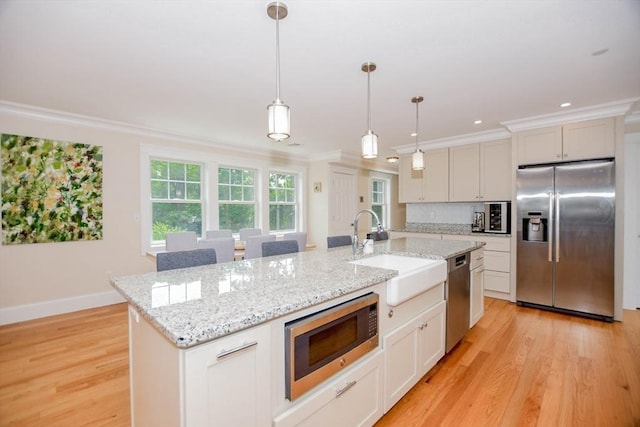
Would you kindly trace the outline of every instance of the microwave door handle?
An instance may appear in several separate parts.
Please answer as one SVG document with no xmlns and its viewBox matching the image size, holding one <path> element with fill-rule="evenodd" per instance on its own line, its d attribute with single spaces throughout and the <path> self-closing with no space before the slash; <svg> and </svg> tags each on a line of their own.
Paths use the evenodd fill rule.
<svg viewBox="0 0 640 427">
<path fill-rule="evenodd" d="M 554 228 L 554 222 L 553 218 L 554 212 L 554 194 L 551 192 L 548 193 L 549 203 L 549 222 L 547 232 L 548 235 L 552 235 Z M 548 237 L 548 261 L 553 263 L 553 239 Z"/>
</svg>

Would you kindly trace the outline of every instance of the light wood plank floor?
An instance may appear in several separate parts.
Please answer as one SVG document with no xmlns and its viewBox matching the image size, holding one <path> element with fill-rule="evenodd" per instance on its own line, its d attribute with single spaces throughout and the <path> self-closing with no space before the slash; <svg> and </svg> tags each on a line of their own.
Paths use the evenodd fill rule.
<svg viewBox="0 0 640 427">
<path fill-rule="evenodd" d="M 485 298 L 485 315 L 452 353 L 432 369 L 376 426 L 640 426 L 640 311 L 625 311 L 624 322 L 611 324 L 520 307 L 504 301 Z M 110 306 L 0 327 L 0 426 L 128 426 L 130 422 L 128 368 L 127 310 L 124 304 Z"/>
</svg>

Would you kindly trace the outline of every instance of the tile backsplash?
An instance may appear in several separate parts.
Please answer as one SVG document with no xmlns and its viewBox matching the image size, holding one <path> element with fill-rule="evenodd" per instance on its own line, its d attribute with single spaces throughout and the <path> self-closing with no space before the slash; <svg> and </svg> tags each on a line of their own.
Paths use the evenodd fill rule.
<svg viewBox="0 0 640 427">
<path fill-rule="evenodd" d="M 406 205 L 406 223 L 430 223 L 453 224 L 471 224 L 474 212 L 484 210 L 484 203 L 425 203 L 415 204 L 411 203 Z"/>
</svg>

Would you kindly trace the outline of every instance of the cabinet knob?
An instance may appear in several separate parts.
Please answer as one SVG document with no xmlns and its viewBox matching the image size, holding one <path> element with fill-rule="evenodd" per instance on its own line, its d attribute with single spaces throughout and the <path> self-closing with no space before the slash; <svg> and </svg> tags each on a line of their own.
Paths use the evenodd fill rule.
<svg viewBox="0 0 640 427">
<path fill-rule="evenodd" d="M 428 322 L 425 322 L 419 325 L 419 329 L 422 330 L 426 327 L 428 326 Z"/>
<path fill-rule="evenodd" d="M 566 154 L 565 152 L 563 155 L 564 158 L 567 158 L 568 156 L 567 152 Z"/>
<path fill-rule="evenodd" d="M 557 158 L 562 158 L 562 155 L 561 154 L 557 154 L 556 157 Z"/>
</svg>

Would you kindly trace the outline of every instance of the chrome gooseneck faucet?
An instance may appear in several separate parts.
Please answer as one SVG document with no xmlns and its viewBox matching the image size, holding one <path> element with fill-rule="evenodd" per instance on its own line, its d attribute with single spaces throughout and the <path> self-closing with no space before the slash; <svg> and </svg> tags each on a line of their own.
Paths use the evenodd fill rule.
<svg viewBox="0 0 640 427">
<path fill-rule="evenodd" d="M 375 220 L 377 224 L 377 231 L 380 232 L 384 231 L 384 230 L 377 215 L 373 210 L 367 209 L 363 209 L 358 211 L 354 218 L 353 223 L 354 230 L 353 231 L 353 255 L 355 256 L 359 248 L 363 248 L 365 246 L 358 243 L 358 222 L 360 215 L 366 212 L 370 213 Z"/>
</svg>

